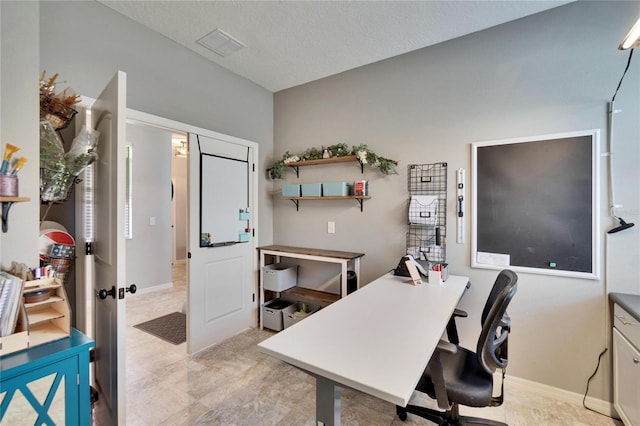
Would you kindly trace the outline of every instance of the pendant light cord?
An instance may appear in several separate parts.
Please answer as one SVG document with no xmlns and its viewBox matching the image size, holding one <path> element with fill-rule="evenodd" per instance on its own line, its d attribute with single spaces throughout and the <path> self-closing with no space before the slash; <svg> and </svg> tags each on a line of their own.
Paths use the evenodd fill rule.
<svg viewBox="0 0 640 426">
<path fill-rule="evenodd" d="M 629 55 L 627 63 L 618 85 L 612 98 L 611 102 L 613 105 L 613 103 L 618 92 L 620 88 L 626 74 L 630 66 L 633 53 L 634 49 L 631 49 Z"/>
</svg>

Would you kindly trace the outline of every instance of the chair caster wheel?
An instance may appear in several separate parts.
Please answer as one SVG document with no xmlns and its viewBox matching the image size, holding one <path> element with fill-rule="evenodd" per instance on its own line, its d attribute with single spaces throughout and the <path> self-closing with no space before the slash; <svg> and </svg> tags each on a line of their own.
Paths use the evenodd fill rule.
<svg viewBox="0 0 640 426">
<path fill-rule="evenodd" d="M 406 421 L 407 419 L 407 412 L 403 407 L 397 406 L 396 407 L 396 411 L 398 418 L 402 421 Z"/>
</svg>

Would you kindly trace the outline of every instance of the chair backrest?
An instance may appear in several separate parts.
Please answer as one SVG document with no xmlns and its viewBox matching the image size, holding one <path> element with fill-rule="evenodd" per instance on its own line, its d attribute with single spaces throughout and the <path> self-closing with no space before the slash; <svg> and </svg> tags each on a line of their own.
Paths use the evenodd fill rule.
<svg viewBox="0 0 640 426">
<path fill-rule="evenodd" d="M 479 361 L 488 374 L 492 374 L 498 368 L 504 369 L 507 364 L 507 346 L 508 336 L 510 332 L 511 320 L 506 312 L 507 308 L 517 289 L 517 276 L 515 272 L 505 269 L 497 277 L 482 313 L 482 330 L 478 341 L 476 353 Z"/>
</svg>

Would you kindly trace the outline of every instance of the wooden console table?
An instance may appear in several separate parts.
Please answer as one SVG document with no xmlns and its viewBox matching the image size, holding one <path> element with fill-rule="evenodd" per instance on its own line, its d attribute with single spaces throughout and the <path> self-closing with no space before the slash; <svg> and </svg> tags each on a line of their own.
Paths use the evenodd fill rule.
<svg viewBox="0 0 640 426">
<path fill-rule="evenodd" d="M 324 299 L 325 302 L 329 303 L 347 295 L 347 270 L 349 263 L 353 263 L 353 269 L 356 274 L 356 288 L 360 288 L 360 259 L 365 253 L 360 253 L 329 250 L 278 245 L 270 245 L 266 246 L 258 247 L 260 255 L 260 304 L 265 303 L 265 293 L 263 279 L 262 269 L 266 264 L 265 260 L 266 256 L 275 256 L 277 262 L 283 257 L 332 263 L 341 265 L 341 282 L 340 295 L 334 295 L 330 293 L 321 292 L 314 290 L 297 287 L 287 291 L 292 294 L 315 299 Z M 263 320 L 261 315 L 260 320 L 260 328 L 263 328 Z"/>
</svg>

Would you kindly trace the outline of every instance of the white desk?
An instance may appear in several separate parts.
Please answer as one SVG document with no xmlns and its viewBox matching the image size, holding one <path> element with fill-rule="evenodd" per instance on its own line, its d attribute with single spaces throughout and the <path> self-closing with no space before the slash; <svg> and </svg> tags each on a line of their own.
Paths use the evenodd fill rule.
<svg viewBox="0 0 640 426">
<path fill-rule="evenodd" d="M 446 326 L 468 283 L 468 277 L 452 276 L 442 285 L 424 284 L 414 286 L 406 283 L 408 279 L 387 274 L 300 322 L 261 342 L 258 346 L 258 350 L 293 365 L 316 377 L 316 417 L 319 424 L 340 425 L 340 397 L 342 387 L 349 387 L 401 406 L 406 406 Z"/>
</svg>

